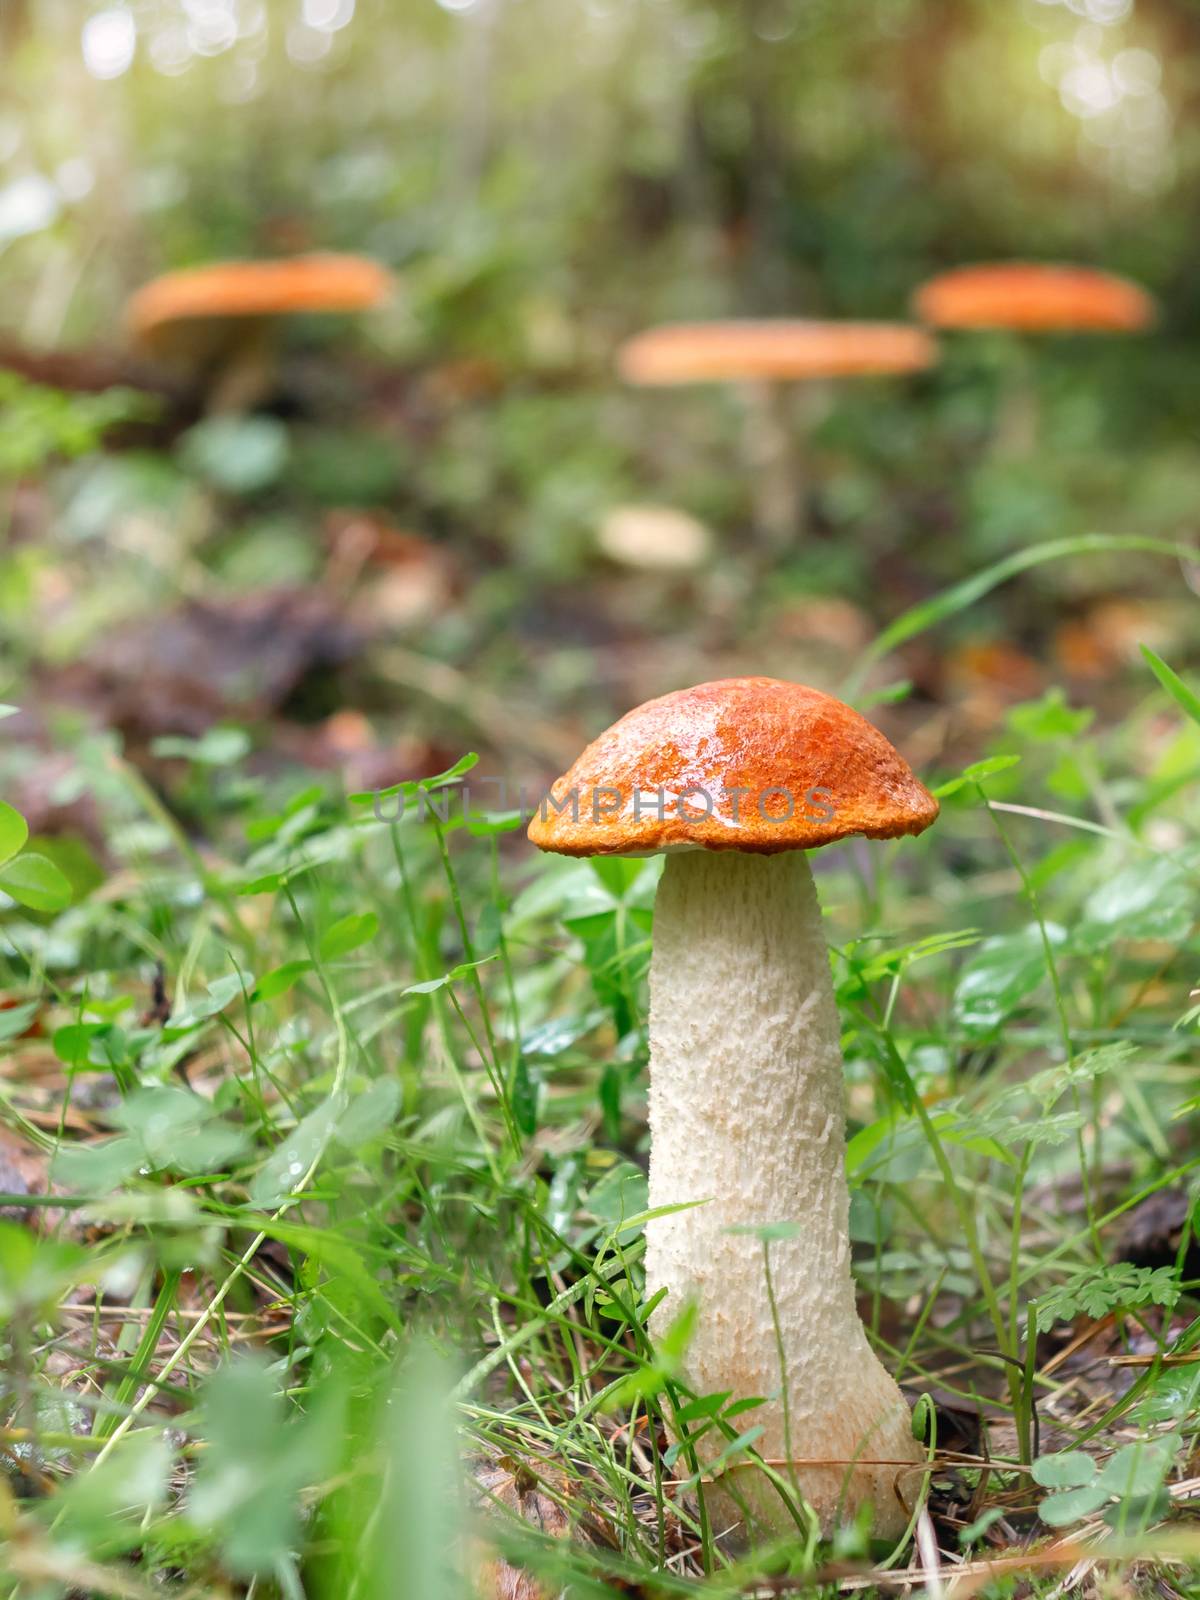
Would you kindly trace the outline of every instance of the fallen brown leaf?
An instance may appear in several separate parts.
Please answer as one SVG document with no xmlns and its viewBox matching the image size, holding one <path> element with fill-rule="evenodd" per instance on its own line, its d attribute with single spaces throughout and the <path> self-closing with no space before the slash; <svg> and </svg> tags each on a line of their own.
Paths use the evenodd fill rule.
<svg viewBox="0 0 1200 1600">
<path fill-rule="evenodd" d="M 565 1539 L 572 1535 L 571 1523 L 557 1501 L 549 1495 L 530 1471 L 518 1463 L 503 1458 L 498 1461 L 478 1461 L 472 1464 L 472 1478 L 478 1490 L 478 1504 L 481 1511 L 495 1516 L 499 1507 L 543 1534 Z M 478 1541 L 478 1558 L 475 1564 L 475 1586 L 480 1600 L 555 1600 L 554 1596 L 529 1573 L 516 1567 Z M 539 1467 L 542 1477 L 560 1492 L 565 1492 L 565 1483 L 548 1468 Z"/>
</svg>

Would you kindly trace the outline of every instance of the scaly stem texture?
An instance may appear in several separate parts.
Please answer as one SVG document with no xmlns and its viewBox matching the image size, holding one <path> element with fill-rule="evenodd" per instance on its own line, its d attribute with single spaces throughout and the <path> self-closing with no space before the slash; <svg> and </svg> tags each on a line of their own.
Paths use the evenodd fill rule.
<svg viewBox="0 0 1200 1600">
<path fill-rule="evenodd" d="M 797 1483 L 827 1529 L 870 1501 L 880 1535 L 901 1530 L 919 1479 L 905 1466 L 920 1459 L 903 1398 L 868 1344 L 857 1310 L 850 1263 L 840 1031 L 815 886 L 804 855 L 688 852 L 669 856 L 658 893 L 651 974 L 650 1207 L 695 1201 L 706 1203 L 653 1221 L 647 1227 L 647 1288 L 670 1291 L 657 1315 L 660 1328 L 693 1299 L 701 1316 L 686 1358 L 686 1380 L 701 1394 L 730 1390 L 735 1399 L 762 1396 L 765 1403 L 738 1418 L 738 1427 L 765 1426 L 755 1449 L 790 1482 L 785 1435 L 789 1432 Z M 736 1469 L 736 1489 L 769 1524 L 792 1526 L 777 1495 L 752 1466 Z M 770 1244 L 774 1307 L 755 1229 L 797 1225 Z M 710 1456 L 726 1442 L 714 1437 Z"/>
</svg>

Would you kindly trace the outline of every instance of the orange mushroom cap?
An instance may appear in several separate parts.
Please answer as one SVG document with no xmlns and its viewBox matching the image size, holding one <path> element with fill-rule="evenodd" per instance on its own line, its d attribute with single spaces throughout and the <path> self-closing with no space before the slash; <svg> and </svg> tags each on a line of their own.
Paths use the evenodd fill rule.
<svg viewBox="0 0 1200 1600">
<path fill-rule="evenodd" d="M 1152 325 L 1158 312 L 1153 296 L 1134 282 L 1093 268 L 1059 264 L 1011 262 L 974 265 L 953 269 L 926 282 L 914 293 L 913 308 L 922 321 L 940 328 L 984 328 L 1023 331 L 1084 331 L 1135 332 Z"/>
<path fill-rule="evenodd" d="M 804 685 L 760 676 L 709 682 L 662 696 L 634 708 L 592 742 L 553 786 L 528 827 L 528 838 L 542 850 L 573 856 L 654 853 L 686 848 L 766 854 L 819 847 L 853 835 L 884 839 L 920 833 L 937 818 L 939 806 L 884 735 L 855 710 L 829 695 Z"/>
<path fill-rule="evenodd" d="M 311 254 L 280 260 L 222 262 L 170 273 L 147 283 L 130 298 L 125 314 L 133 336 L 145 340 L 172 323 L 195 320 L 269 316 L 303 312 L 332 312 L 370 309 L 388 299 L 395 282 L 383 265 L 365 258 L 339 254 Z"/>
<path fill-rule="evenodd" d="M 625 381 L 643 386 L 707 382 L 811 379 L 906 372 L 927 368 L 938 359 L 937 343 L 923 329 L 904 323 L 819 321 L 775 319 L 666 325 L 648 330 L 627 341 L 617 353 L 618 370 Z"/>
</svg>

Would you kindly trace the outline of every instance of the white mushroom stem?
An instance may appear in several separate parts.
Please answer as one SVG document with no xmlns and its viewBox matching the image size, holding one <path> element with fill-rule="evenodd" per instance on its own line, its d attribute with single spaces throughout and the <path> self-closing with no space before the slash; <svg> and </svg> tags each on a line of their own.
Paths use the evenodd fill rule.
<svg viewBox="0 0 1200 1600">
<path fill-rule="evenodd" d="M 850 1263 L 840 1031 L 818 901 L 808 861 L 799 850 L 772 856 L 691 851 L 668 855 L 656 903 L 650 1013 L 650 1207 L 705 1201 L 647 1225 L 647 1292 L 670 1291 L 654 1318 L 659 1333 L 694 1299 L 700 1316 L 685 1357 L 684 1379 L 700 1395 L 729 1391 L 735 1399 L 763 1396 L 764 1404 L 737 1417 L 736 1430 L 764 1426 L 753 1448 L 811 1503 L 827 1531 L 870 1503 L 877 1533 L 888 1537 L 903 1531 L 920 1477 L 907 1464 L 922 1460 L 900 1390 L 870 1348 L 857 1311 Z M 769 1530 L 794 1528 L 782 1500 L 760 1469 L 749 1463 L 725 1478 Z M 798 1233 L 769 1243 L 773 1313 L 760 1238 L 729 1230 L 797 1223 Z M 726 1437 L 710 1432 L 698 1448 L 709 1460 L 724 1448 Z M 713 1510 L 728 1522 L 733 1502 L 710 1490 Z"/>
</svg>

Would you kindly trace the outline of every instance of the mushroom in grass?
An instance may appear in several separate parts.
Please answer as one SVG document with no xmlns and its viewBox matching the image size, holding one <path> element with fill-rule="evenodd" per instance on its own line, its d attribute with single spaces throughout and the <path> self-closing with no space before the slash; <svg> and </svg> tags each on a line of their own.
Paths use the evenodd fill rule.
<svg viewBox="0 0 1200 1600">
<path fill-rule="evenodd" d="M 282 316 L 300 313 L 341 313 L 373 309 L 389 299 L 395 286 L 391 274 L 376 261 L 349 255 L 314 254 L 276 260 L 222 262 L 170 273 L 146 284 L 130 298 L 125 319 L 136 342 L 165 365 L 184 371 L 205 391 L 208 411 L 247 410 L 269 393 L 273 377 L 272 323 Z"/>
<path fill-rule="evenodd" d="M 805 851 L 854 835 L 888 839 L 924 831 L 939 807 L 884 736 L 854 710 L 814 688 L 753 676 L 708 683 L 650 701 L 627 714 L 589 746 L 543 801 L 528 833 L 539 848 L 574 856 L 664 854 L 650 973 L 650 1208 L 686 1206 L 647 1223 L 646 1292 L 668 1291 L 653 1317 L 660 1332 L 693 1301 L 699 1317 L 684 1359 L 684 1380 L 697 1394 L 764 1400 L 737 1418 L 738 1430 L 763 1425 L 754 1449 L 773 1474 L 745 1453 L 704 1491 L 723 1527 L 740 1520 L 775 1532 L 795 1528 L 778 1484 L 796 1489 L 812 1504 L 826 1532 L 869 1505 L 878 1534 L 892 1537 L 906 1526 L 921 1456 L 899 1388 L 874 1355 L 858 1316 L 850 1260 L 840 1028 L 819 905 Z M 714 1428 L 697 1445 L 702 1459 L 712 1461 L 728 1440 Z"/>
<path fill-rule="evenodd" d="M 754 486 L 754 520 L 759 536 L 770 546 L 782 548 L 804 532 L 801 448 L 787 414 L 780 386 L 786 383 L 814 383 L 835 378 L 909 373 L 929 367 L 939 358 L 935 341 L 921 328 L 901 323 L 816 321 L 775 319 L 667 325 L 645 331 L 625 343 L 618 352 L 618 370 L 625 380 L 636 385 L 675 385 L 701 383 L 735 383 L 743 388 L 746 404 L 744 453 Z"/>
<path fill-rule="evenodd" d="M 954 268 L 927 281 L 913 295 L 913 310 L 920 320 L 937 329 L 990 330 L 1019 335 L 1044 335 L 1070 333 L 1120 334 L 1142 332 L 1155 322 L 1158 311 L 1153 297 L 1138 284 L 1119 276 L 1083 266 L 1032 262 L 999 262 Z M 1028 357 L 1014 363 L 1010 388 L 997 429 L 997 443 L 1008 454 L 1027 454 L 1033 445 L 1039 423 Z"/>
</svg>

